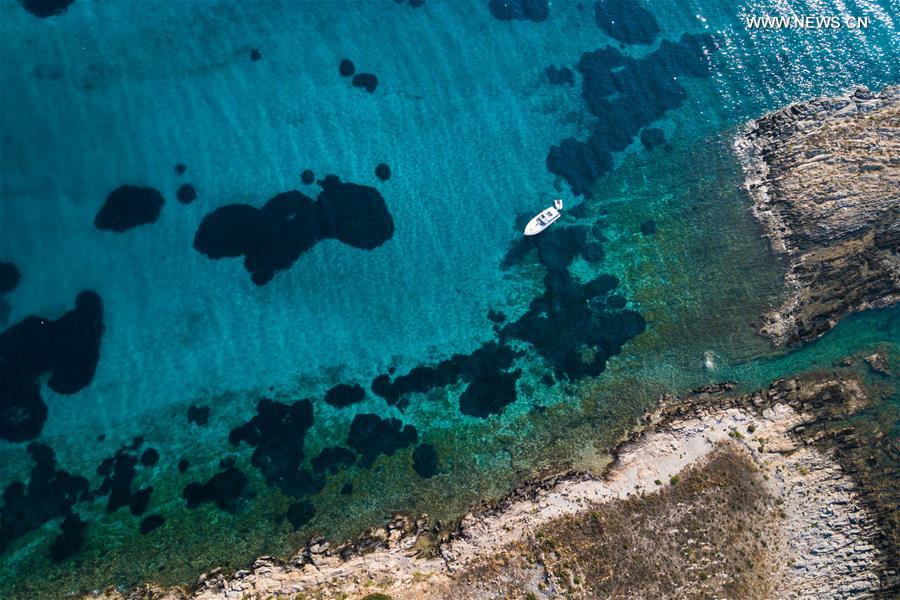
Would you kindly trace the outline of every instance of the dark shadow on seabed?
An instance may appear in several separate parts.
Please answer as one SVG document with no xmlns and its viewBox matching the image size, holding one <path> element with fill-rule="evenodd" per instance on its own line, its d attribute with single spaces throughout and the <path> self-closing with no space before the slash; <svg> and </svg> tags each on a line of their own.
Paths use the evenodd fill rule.
<svg viewBox="0 0 900 600">
<path fill-rule="evenodd" d="M 568 268 L 577 278 L 595 278 L 597 271 L 615 273 L 622 291 L 648 317 L 648 329 L 625 347 L 599 376 L 571 382 L 547 382 L 548 363 L 532 351 L 520 360 L 519 399 L 491 420 L 457 417 L 457 399 L 466 386 L 452 385 L 414 396 L 401 418 L 420 429 L 419 441 L 434 449 L 440 474 L 424 480 L 414 468 L 413 448 L 398 446 L 369 469 L 337 464 L 338 472 L 310 479 L 305 491 L 316 510 L 312 522 L 309 507 L 266 485 L 245 446 L 223 445 L 219 432 L 244 421 L 242 405 L 255 395 L 270 395 L 289 406 L 302 390 L 247 390 L 231 397 L 196 399 L 214 408 L 212 422 L 206 427 L 164 432 L 149 424 L 140 430 L 160 448 L 184 446 L 201 430 L 209 447 L 193 449 L 188 473 L 174 476 L 173 470 L 151 471 L 157 512 L 166 523 L 140 536 L 126 512 L 102 517 L 92 508 L 78 509 L 91 524 L 85 543 L 74 563 L 48 564 L 40 552 L 15 551 L 16 576 L 3 577 L 11 593 L 55 593 L 61 589 L 86 588 L 108 580 L 132 586 L 147 578 L 165 583 L 188 582 L 199 572 L 216 566 L 239 567 L 261 554 L 291 553 L 314 531 L 336 539 L 354 535 L 394 511 L 426 512 L 447 524 L 483 499 L 500 497 L 531 473 L 568 466 L 600 469 L 610 446 L 661 393 L 676 393 L 719 379 L 736 379 L 746 387 L 865 348 L 896 331 L 896 313 L 889 310 L 853 317 L 817 342 L 792 353 L 771 358 L 767 344 L 755 335 L 754 316 L 777 298 L 781 273 L 759 235 L 737 186 L 739 174 L 724 140 L 696 148 L 676 148 L 672 154 L 649 162 L 633 157 L 603 180 L 605 202 L 594 203 L 562 226 L 600 222 L 608 254 L 599 265 L 577 258 Z M 306 440 L 305 453 L 309 461 L 347 434 L 344 423 L 330 419 Z M 533 254 L 511 269 L 508 276 L 540 281 L 545 270 Z M 185 511 L 180 493 L 186 481 L 206 482 L 202 499 Z M 679 179 L 675 165 L 693 164 L 700 159 L 709 167 L 703 178 Z M 704 351 L 716 351 L 716 370 L 703 366 Z M 652 215 L 656 232 L 643 234 L 640 225 Z M 614 190 L 625 190 L 637 202 L 617 201 Z M 160 462 L 173 464 L 179 454 L 168 451 Z M 236 458 L 217 466 L 224 448 Z M 233 488 L 237 471 L 244 473 L 247 481 Z"/>
</svg>

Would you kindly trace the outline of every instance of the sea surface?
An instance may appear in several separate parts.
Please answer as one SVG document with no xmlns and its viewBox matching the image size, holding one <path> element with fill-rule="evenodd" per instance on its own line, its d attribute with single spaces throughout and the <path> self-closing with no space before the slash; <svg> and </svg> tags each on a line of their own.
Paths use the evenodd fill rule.
<svg viewBox="0 0 900 600">
<path fill-rule="evenodd" d="M 213 567 L 240 568 L 262 554 L 289 555 L 314 534 L 340 541 L 403 511 L 446 523 L 546 468 L 601 469 L 611 446 L 659 396 L 730 378 L 749 391 L 783 375 L 830 366 L 850 354 L 900 341 L 900 307 L 855 315 L 813 344 L 789 352 L 772 348 L 756 332 L 762 313 L 781 302 L 783 268 L 750 214 L 732 138 L 746 121 L 794 101 L 900 82 L 900 10 L 893 0 L 601 2 L 554 0 L 544 13 L 492 7 L 488 0 L 350 1 L 74 0 L 64 11 L 40 19 L 17 0 L 0 0 L 0 262 L 13 262 L 22 278 L 0 301 L 0 351 L 7 362 L 21 357 L 36 373 L 1 373 L 4 431 L 17 430 L 0 441 L 0 598 L 51 598 L 144 582 L 187 583 Z M 165 200 L 158 214 L 124 231 L 97 227 L 95 218 L 112 192 L 124 184 L 153 189 Z M 868 29 L 749 30 L 743 16 L 792 14 L 871 17 Z M 564 215 L 541 242 L 522 241 L 522 222 L 560 197 Z M 294 217 L 256 210 L 278 194 L 293 191 Z M 85 318 L 75 299 L 88 290 L 102 301 L 102 320 Z M 331 215 L 316 237 L 292 237 L 297 221 L 315 221 L 320 210 Z M 338 69 L 343 59 L 378 79 L 372 91 Z M 22 433 L 21 420 L 45 406 L 47 416 L 35 431 Z M 85 375 L 77 386 L 52 383 L 67 368 Z M 262 282 L 251 270 L 289 254 Z M 12 380 L 39 390 L 26 404 Z M 182 203 L 176 190 L 189 182 L 197 199 Z M 217 208 L 246 204 L 233 219 Z M 389 165 L 388 180 L 375 175 L 380 163 Z M 41 326 L 61 331 L 42 342 Z"/>
</svg>

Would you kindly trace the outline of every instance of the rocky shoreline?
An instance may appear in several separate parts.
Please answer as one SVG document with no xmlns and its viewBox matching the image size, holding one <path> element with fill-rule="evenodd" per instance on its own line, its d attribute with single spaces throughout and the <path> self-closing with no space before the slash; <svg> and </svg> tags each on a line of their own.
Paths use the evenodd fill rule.
<svg viewBox="0 0 900 600">
<path fill-rule="evenodd" d="M 874 403 L 856 371 L 866 363 L 860 358 L 835 371 L 775 381 L 769 388 L 745 395 L 733 396 L 731 382 L 708 387 L 680 399 L 668 398 L 644 417 L 642 425 L 616 448 L 613 461 L 602 475 L 568 472 L 527 483 L 498 503 L 476 510 L 451 529 L 429 522 L 428 517 L 397 516 L 384 527 L 373 529 L 353 542 L 336 545 L 314 538 L 289 561 L 263 556 L 249 569 L 226 575 L 216 571 L 203 575 L 192 589 L 166 589 L 147 585 L 126 595 L 130 599 L 295 598 L 360 598 L 379 593 L 391 598 L 501 597 L 531 593 L 533 598 L 658 597 L 662 581 L 669 598 L 735 593 L 757 598 L 856 598 L 886 596 L 899 592 L 896 531 L 890 531 L 897 507 L 868 498 L 851 460 L 862 448 L 871 464 L 873 449 L 859 442 L 848 420 Z M 665 556 L 678 557 L 692 539 L 704 550 L 669 578 L 663 566 L 645 581 L 627 581 L 627 589 L 614 589 L 616 577 L 606 579 L 596 572 L 604 561 L 639 561 L 661 543 L 658 528 L 675 532 L 684 527 Z M 611 524 L 634 518 L 654 524 L 650 533 L 611 553 L 593 546 L 596 535 L 579 545 L 577 533 L 609 514 Z M 895 461 L 882 476 L 897 480 Z M 685 510 L 700 512 L 684 526 Z M 640 565 L 625 564 L 621 572 L 640 570 Z M 702 524 L 722 520 L 713 532 Z M 749 568 L 728 566 L 746 560 Z M 624 533 L 611 534 L 617 544 Z M 677 514 L 676 525 L 665 529 Z M 102 596 L 120 598 L 114 591 Z"/>
<path fill-rule="evenodd" d="M 601 474 L 567 471 L 529 481 L 499 501 L 478 507 L 456 524 L 432 523 L 426 515 L 400 515 L 354 540 L 337 544 L 315 537 L 289 559 L 261 557 L 248 569 L 227 573 L 217 570 L 202 575 L 192 587 L 164 588 L 150 584 L 123 594 L 111 589 L 92 597 L 143 600 L 302 598 L 498 598 L 523 595 L 529 598 L 654 598 L 658 597 L 835 598 L 896 597 L 900 592 L 900 482 L 900 454 L 890 433 L 858 417 L 897 393 L 896 358 L 883 348 L 871 355 L 850 358 L 831 370 L 778 380 L 765 389 L 738 396 L 729 382 L 697 390 L 682 398 L 666 397 L 613 452 L 613 461 Z M 890 87 L 875 95 L 863 87 L 846 96 L 795 104 L 750 123 L 735 142 L 744 164 L 755 217 L 762 223 L 774 249 L 788 258 L 789 300 L 768 315 L 761 332 L 778 344 L 798 344 L 818 337 L 849 313 L 900 301 L 900 87 Z M 884 378 L 875 387 L 865 378 Z"/>
<path fill-rule="evenodd" d="M 814 339 L 827 331 L 847 314 L 870 308 L 884 307 L 900 301 L 900 118 L 900 86 L 890 86 L 876 94 L 862 87 L 844 96 L 796 103 L 751 122 L 736 139 L 735 146 L 743 162 L 746 175 L 745 187 L 753 200 L 753 213 L 763 225 L 775 251 L 789 257 L 786 281 L 791 294 L 782 306 L 766 315 L 761 332 L 778 344 L 793 344 Z"/>
</svg>

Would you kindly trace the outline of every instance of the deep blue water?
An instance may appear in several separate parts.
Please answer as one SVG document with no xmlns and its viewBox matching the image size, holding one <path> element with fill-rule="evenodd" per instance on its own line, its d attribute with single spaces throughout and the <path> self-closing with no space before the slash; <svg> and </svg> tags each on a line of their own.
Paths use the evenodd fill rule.
<svg viewBox="0 0 900 600">
<path fill-rule="evenodd" d="M 45 404 L 47 419 L 24 434 L 0 440 L 0 486 L 32 480 L 34 462 L 54 474 L 58 468 L 89 480 L 71 483 L 70 509 L 35 508 L 28 527 L 6 528 L 0 595 L 23 595 L 27 589 L 77 590 L 149 579 L 185 582 L 209 566 L 238 564 L 264 552 L 289 552 L 305 535 L 349 535 L 395 510 L 445 510 L 452 517 L 475 499 L 501 493 L 557 451 L 538 451 L 548 438 L 575 449 L 580 418 L 591 433 L 613 435 L 661 391 L 673 391 L 727 373 L 750 385 L 893 337 L 897 311 L 859 319 L 806 350 L 776 359 L 753 332 L 753 320 L 778 297 L 780 272 L 742 202 L 730 132 L 746 120 L 795 100 L 839 92 L 859 83 L 873 88 L 900 81 L 896 4 L 885 2 L 755 2 L 738 8 L 730 1 L 645 3 L 600 28 L 593 2 L 552 2 L 545 17 L 498 20 L 487 2 L 427 1 L 421 8 L 388 0 L 351 2 L 75 2 L 65 12 L 40 20 L 15 0 L 0 0 L 0 260 L 15 263 L 22 279 L 12 291 L 0 296 L 0 324 L 8 353 L 27 366 L 4 375 L 4 419 L 10 422 Z M 94 226 L 109 193 L 124 184 L 157 189 L 162 208 L 123 232 Z M 742 14 L 800 14 L 871 16 L 867 31 L 747 31 Z M 521 219 L 564 197 L 565 218 L 537 249 L 520 246 Z M 99 360 L 91 360 L 93 313 L 78 311 L 58 324 L 17 327 L 30 314 L 55 322 L 89 289 L 102 300 Z M 302 170 L 360 187 L 334 194 L 301 180 Z M 53 559 L 54 539 L 87 523 L 71 554 Z M 339 72 L 343 58 L 378 85 L 370 92 Z M 362 386 L 339 408 L 325 394 L 336 385 Z M 55 450 L 55 464 L 25 450 L 33 439 Z M 719 374 L 703 371 L 703 351 L 714 351 L 723 365 Z M 187 423 L 191 404 L 210 408 L 209 423 Z M 579 413 L 580 400 L 593 394 L 603 407 L 596 415 Z M 195 236 L 207 218 L 214 243 L 195 248 Z M 157 530 L 139 534 L 140 523 L 152 514 L 165 519 Z M 189 182 L 197 199 L 182 204 L 175 190 Z M 209 215 L 225 205 L 246 205 L 219 221 Z M 37 385 L 40 401 L 24 401 L 20 385 Z M 374 171 L 381 162 L 392 174 L 385 182 Z M 334 469 L 315 475 L 315 457 Z M 124 506 L 109 503 L 124 484 Z M 138 458 L 152 446 L 160 460 Z"/>
</svg>

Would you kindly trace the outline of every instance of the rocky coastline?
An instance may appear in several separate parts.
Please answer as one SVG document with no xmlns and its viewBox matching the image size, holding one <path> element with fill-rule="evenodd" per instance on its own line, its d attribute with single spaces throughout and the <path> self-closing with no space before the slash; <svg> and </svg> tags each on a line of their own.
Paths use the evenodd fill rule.
<svg viewBox="0 0 900 600">
<path fill-rule="evenodd" d="M 779 345 L 790 345 L 812 340 L 829 330 L 845 315 L 865 309 L 883 307 L 900 301 L 900 152 L 900 86 L 889 86 L 877 94 L 862 86 L 847 95 L 792 104 L 749 123 L 737 137 L 735 147 L 742 160 L 746 175 L 745 186 L 753 201 L 753 213 L 764 228 L 774 250 L 787 257 L 789 264 L 785 278 L 790 293 L 783 305 L 765 315 L 761 332 Z"/>
<path fill-rule="evenodd" d="M 739 395 L 731 381 L 705 387 L 679 398 L 665 397 L 612 452 L 613 460 L 602 473 L 563 471 L 530 480 L 499 501 L 478 506 L 457 523 L 432 522 L 427 515 L 398 515 L 354 540 L 338 543 L 315 537 L 290 558 L 260 557 L 249 568 L 231 573 L 216 570 L 202 575 L 193 586 L 166 588 L 148 584 L 127 592 L 105 590 L 90 597 L 136 600 L 304 598 L 398 599 L 429 598 L 658 598 L 731 597 L 754 598 L 867 598 L 900 596 L 900 452 L 891 431 L 896 413 L 880 425 L 861 416 L 882 410 L 885 398 L 896 398 L 898 364 L 888 344 L 865 355 L 851 357 L 830 369 L 775 381 L 765 389 Z M 874 94 L 863 87 L 845 96 L 795 104 L 751 122 L 734 142 L 743 161 L 752 208 L 776 251 L 787 258 L 788 301 L 767 315 L 760 332 L 777 344 L 795 345 L 817 338 L 847 314 L 900 301 L 900 86 Z"/>
<path fill-rule="evenodd" d="M 131 600 L 238 598 L 499 598 L 514 594 L 537 598 L 703 597 L 734 593 L 747 598 L 849 598 L 888 597 L 898 591 L 896 507 L 883 499 L 897 496 L 869 493 L 876 488 L 857 465 L 864 464 L 883 481 L 900 481 L 896 451 L 889 438 L 858 431 L 853 416 L 870 409 L 876 400 L 859 375 L 873 357 L 854 357 L 832 371 L 775 381 L 766 389 L 737 396 L 728 382 L 700 389 L 683 398 L 666 398 L 642 419 L 642 425 L 616 447 L 613 461 L 602 474 L 567 472 L 528 482 L 499 502 L 475 510 L 453 526 L 431 523 L 426 516 L 399 516 L 351 542 L 334 545 L 321 538 L 313 539 L 292 558 L 261 557 L 248 569 L 229 574 L 214 571 L 203 575 L 192 588 L 172 589 L 144 586 L 124 596 Z M 662 556 L 656 572 L 639 580 L 623 575 L 648 569 L 642 562 L 655 553 Z M 880 351 L 877 360 L 889 367 L 895 359 Z M 627 531 L 615 530 L 616 524 L 635 522 Z M 605 535 L 613 548 L 597 544 Z M 111 590 L 102 597 L 122 598 Z"/>
</svg>

